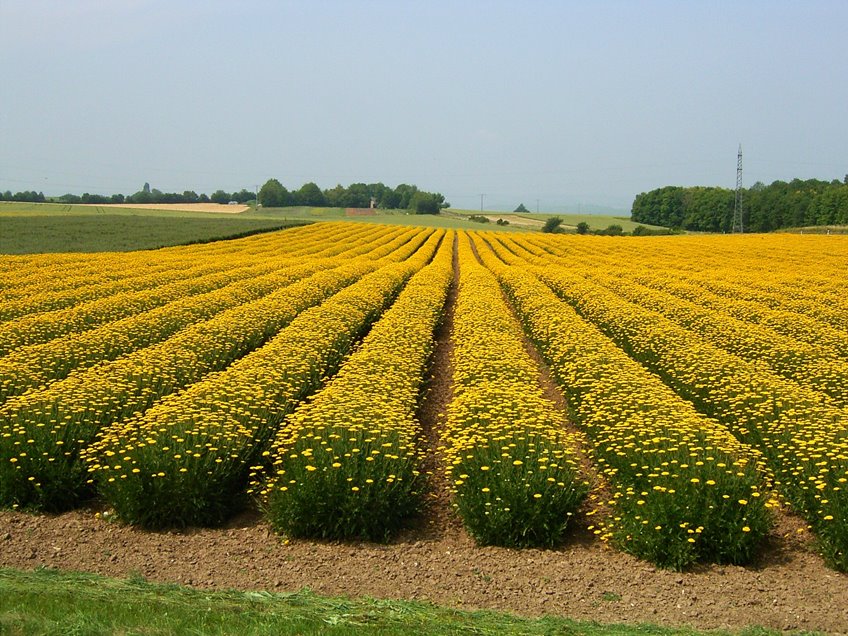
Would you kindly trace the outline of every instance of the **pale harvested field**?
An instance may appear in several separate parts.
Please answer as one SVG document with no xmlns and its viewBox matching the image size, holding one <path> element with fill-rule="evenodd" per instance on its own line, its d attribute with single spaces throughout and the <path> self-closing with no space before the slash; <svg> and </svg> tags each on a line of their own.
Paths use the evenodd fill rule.
<svg viewBox="0 0 848 636">
<path fill-rule="evenodd" d="M 544 222 L 540 220 L 524 218 L 518 215 L 506 213 L 508 214 L 484 214 L 492 223 L 496 223 L 498 219 L 503 219 L 507 221 L 512 225 L 534 229 L 540 229 L 544 224 Z"/>
<path fill-rule="evenodd" d="M 196 203 L 192 204 L 79 204 L 90 207 L 134 209 L 179 211 L 196 212 L 205 212 L 229 214 L 237 214 L 245 212 L 251 209 L 246 205 L 234 205 L 210 203 Z"/>
</svg>

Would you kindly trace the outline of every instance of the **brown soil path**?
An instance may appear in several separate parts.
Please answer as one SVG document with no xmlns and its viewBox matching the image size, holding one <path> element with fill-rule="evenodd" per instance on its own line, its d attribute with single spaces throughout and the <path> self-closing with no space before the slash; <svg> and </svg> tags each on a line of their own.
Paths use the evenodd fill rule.
<svg viewBox="0 0 848 636">
<path fill-rule="evenodd" d="M 459 280 L 458 235 L 454 235 L 452 263 L 453 269 L 453 279 L 447 295 L 443 318 L 434 336 L 434 347 L 429 366 L 430 375 L 417 415 L 423 431 L 422 445 L 426 450 L 424 465 L 430 484 L 426 513 L 422 520 L 427 530 L 427 537 L 435 539 L 443 536 L 449 530 L 459 531 L 462 526 L 461 521 L 454 512 L 450 501 L 449 487 L 442 468 L 437 450 L 441 444 L 441 435 L 448 405 L 452 398 L 452 367 L 453 343 L 452 338 L 455 309 Z"/>
</svg>

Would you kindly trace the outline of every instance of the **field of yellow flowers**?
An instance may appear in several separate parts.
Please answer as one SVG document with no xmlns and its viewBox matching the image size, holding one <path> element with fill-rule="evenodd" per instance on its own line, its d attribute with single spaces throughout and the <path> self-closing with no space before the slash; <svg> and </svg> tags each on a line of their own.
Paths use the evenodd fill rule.
<svg viewBox="0 0 848 636">
<path fill-rule="evenodd" d="M 237 240 L 130 253 L 0 256 L 0 507 L 59 513 L 97 497 L 120 521 L 147 529 L 221 524 L 246 505 L 260 508 L 275 531 L 292 537 L 385 540 L 427 511 L 427 500 L 442 495 L 477 543 L 520 547 L 557 545 L 578 523 L 587 526 L 599 540 L 663 567 L 682 569 L 695 562 L 746 563 L 764 548 L 777 515 L 798 515 L 811 527 L 821 555 L 835 568 L 848 571 L 848 240 L 839 236 L 754 235 L 750 236 L 606 237 L 452 231 L 338 223 L 321 223 Z M 450 394 L 439 420 L 422 422 L 418 411 L 433 373 L 449 378 Z M 434 336 L 440 328 L 449 330 L 450 364 L 433 367 Z"/>
</svg>

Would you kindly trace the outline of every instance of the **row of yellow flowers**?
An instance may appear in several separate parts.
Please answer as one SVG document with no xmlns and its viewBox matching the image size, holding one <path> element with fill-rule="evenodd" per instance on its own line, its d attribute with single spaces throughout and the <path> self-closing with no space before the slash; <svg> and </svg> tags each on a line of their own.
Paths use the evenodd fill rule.
<svg viewBox="0 0 848 636">
<path fill-rule="evenodd" d="M 745 300 L 776 310 L 785 311 L 810 317 L 839 329 L 844 329 L 848 322 L 848 305 L 844 297 L 838 297 L 821 290 L 808 289 L 802 292 L 797 288 L 789 289 L 783 285 L 769 285 L 751 278 L 734 276 L 725 279 L 708 272 L 701 272 L 692 276 L 692 281 L 705 289 L 723 296 Z M 768 275 L 762 279 L 769 280 Z"/>
<path fill-rule="evenodd" d="M 55 291 L 92 284 L 105 283 L 132 276 L 131 272 L 126 272 L 126 263 L 131 262 L 150 269 L 155 268 L 167 269 L 169 265 L 229 255 L 236 251 L 247 255 L 261 252 L 265 254 L 286 252 L 291 241 L 297 242 L 311 235 L 316 241 L 326 234 L 318 224 L 289 228 L 285 231 L 252 236 L 232 241 L 222 241 L 199 245 L 181 246 L 135 252 L 60 253 L 17 255 L 0 255 L 0 271 L 3 275 L 0 285 L 0 299 L 6 301 L 33 292 Z M 75 276 L 67 278 L 68 271 L 74 272 Z"/>
<path fill-rule="evenodd" d="M 265 342 L 293 320 L 298 313 L 316 304 L 380 266 L 384 262 L 367 259 L 341 259 L 335 269 L 320 272 L 259 299 L 222 312 L 209 320 L 194 324 L 162 342 L 108 362 L 74 373 L 42 390 L 31 391 L 6 402 L 0 410 L 0 506 L 16 505 L 46 509 L 58 509 L 74 505 L 86 492 L 87 473 L 79 460 L 79 453 L 102 427 L 144 411 L 159 398 L 197 381 L 208 373 L 222 369 Z M 423 239 L 416 230 L 409 230 L 378 250 L 394 249 L 390 258 L 403 258 L 415 252 Z"/>
<path fill-rule="evenodd" d="M 558 543 L 574 513 L 589 491 L 589 483 L 579 466 L 580 435 L 567 431 L 564 413 L 543 394 L 538 367 L 525 348 L 520 325 L 513 316 L 493 274 L 476 261 L 469 235 L 463 232 L 459 242 L 459 286 L 454 315 L 452 365 L 453 397 L 448 407 L 440 451 L 457 510 L 470 534 L 480 543 L 513 546 L 548 546 Z"/>
<path fill-rule="evenodd" d="M 387 264 L 317 305 L 303 312 L 269 342 L 221 372 L 212 374 L 181 392 L 165 397 L 142 415 L 103 429 L 96 443 L 84 452 L 101 495 L 124 521 L 150 528 L 190 525 L 211 525 L 219 523 L 243 503 L 250 467 L 269 454 L 268 447 L 280 423 L 299 401 L 316 389 L 327 375 L 331 375 L 365 329 L 383 312 L 407 279 L 427 262 L 440 238 L 435 234 L 409 259 L 401 263 Z"/>
<path fill-rule="evenodd" d="M 262 481 L 262 466 L 255 466 L 254 480 L 273 528 L 289 536 L 383 540 L 408 521 L 419 506 L 424 482 L 419 472 L 421 456 L 417 445 L 423 433 L 415 416 L 423 378 L 433 345 L 434 330 L 440 318 L 451 280 L 454 236 L 452 232 L 445 237 L 432 263 L 414 275 L 386 314 L 375 325 L 361 345 L 324 389 L 290 415 L 272 444 L 270 480 Z"/>
<path fill-rule="evenodd" d="M 627 300 L 647 309 L 658 312 L 716 346 L 751 362 L 764 362 L 780 375 L 812 389 L 827 394 L 840 409 L 848 405 L 848 364 L 834 355 L 828 348 L 798 341 L 775 332 L 767 327 L 738 320 L 721 311 L 702 307 L 692 302 L 631 282 L 624 278 L 588 270 L 585 275 L 590 279 L 606 287 Z"/>
<path fill-rule="evenodd" d="M 828 349 L 848 360 L 848 340 L 845 336 L 848 318 L 848 241 L 843 237 L 807 237 L 771 235 L 734 241 L 729 237 L 680 237 L 653 242 L 650 250 L 639 249 L 639 240 L 620 242 L 604 246 L 604 250 L 583 250 L 577 256 L 573 237 L 530 239 L 522 244 L 532 242 L 557 255 L 567 257 L 571 264 L 577 258 L 587 267 L 632 279 L 647 286 L 663 289 L 699 304 L 728 313 L 745 322 L 760 324 L 792 338 Z"/>
<path fill-rule="evenodd" d="M 699 284 L 677 275 L 647 270 L 626 272 L 626 277 L 645 286 L 688 300 L 700 306 L 718 311 L 748 324 L 756 325 L 780 335 L 817 348 L 825 350 L 834 357 L 848 361 L 848 338 L 845 331 L 806 315 L 778 309 L 773 309 L 764 305 L 730 296 L 723 296 L 707 290 Z"/>
<path fill-rule="evenodd" d="M 192 324 L 209 319 L 224 310 L 258 299 L 278 289 L 333 265 L 332 259 L 301 259 L 301 265 L 293 265 L 290 256 L 281 259 L 267 258 L 261 268 L 237 269 L 231 273 L 218 275 L 230 277 L 234 282 L 213 291 L 188 296 L 156 308 L 85 331 L 79 331 L 66 337 L 20 348 L 0 359 L 0 403 L 31 388 L 40 387 L 65 377 L 74 370 L 119 357 L 161 341 Z M 363 245 L 355 244 L 341 254 L 342 258 L 367 255 L 369 250 L 376 254 L 385 253 L 385 245 L 380 244 L 386 237 L 379 233 L 372 237 L 372 242 Z M 108 301 L 121 305 L 119 297 L 93 303 L 100 305 Z M 269 272 L 253 277 L 249 275 L 264 272 Z M 398 244 L 389 240 L 389 246 Z"/>
<path fill-rule="evenodd" d="M 117 296 L 125 296 L 212 273 L 236 267 L 258 266 L 266 258 L 286 255 L 292 258 L 315 254 L 316 247 L 322 247 L 331 253 L 346 242 L 327 245 L 315 232 L 300 232 L 294 231 L 276 233 L 277 250 L 269 246 L 259 254 L 248 253 L 238 241 L 229 241 L 225 252 L 219 248 L 214 256 L 200 250 L 195 254 L 186 251 L 158 254 L 157 260 L 152 260 L 148 252 L 138 252 L 111 254 L 110 263 L 119 269 L 103 281 L 101 271 L 85 269 L 69 271 L 66 265 L 56 264 L 49 272 L 51 277 L 43 277 L 41 284 L 20 286 L 4 290 L 4 296 L 0 300 L 0 320 L 10 320 L 20 317 L 24 318 L 38 312 L 51 312 L 65 308 L 82 313 L 90 320 L 97 321 L 99 307 L 92 302 Z M 40 326 L 38 322 L 31 324 L 24 320 L 17 324 L 3 325 L 4 331 L 21 334 L 38 333 Z M 20 346 L 14 341 L 7 343 L 5 335 L 1 341 L 0 355 L 12 346 Z M 8 297 L 14 292 L 15 298 Z M 55 280 L 61 274 L 60 281 Z"/>
<path fill-rule="evenodd" d="M 624 550 L 665 567 L 680 569 L 697 560 L 743 563 L 753 555 L 770 525 L 768 488 L 755 453 L 735 439 L 716 421 L 706 418 L 625 353 L 554 294 L 530 272 L 512 240 L 509 251 L 492 236 L 487 236 L 487 248 L 480 250 L 484 261 L 498 276 L 533 341 L 537 344 L 566 396 L 574 420 L 593 442 L 593 458 L 613 493 L 594 513 L 600 517 L 594 530 Z"/>
<path fill-rule="evenodd" d="M 236 252 L 229 257 L 223 256 L 215 259 L 214 272 L 204 276 L 195 268 L 177 272 L 179 279 L 166 285 L 155 276 L 147 277 L 148 289 L 131 293 L 116 294 L 67 308 L 48 312 L 31 314 L 0 324 L 0 356 L 26 346 L 49 342 L 67 334 L 77 334 L 116 322 L 128 316 L 136 316 L 190 296 L 208 293 L 235 282 L 243 281 L 249 294 L 240 302 L 246 302 L 251 296 L 258 297 L 274 289 L 275 275 L 281 270 L 300 264 L 312 264 L 313 272 L 322 266 L 317 258 L 276 257 L 272 254 L 251 262 Z M 360 255 L 393 236 L 397 236 L 402 233 L 387 231 L 376 236 L 346 244 L 345 254 L 349 257 Z M 255 291 L 251 291 L 249 281 L 255 280 Z M 320 248 L 321 244 L 312 243 L 312 249 Z M 285 277 L 280 281 L 285 285 Z M 208 264 L 202 268 L 210 269 Z"/>
<path fill-rule="evenodd" d="M 533 271 L 586 319 L 594 323 L 637 360 L 657 374 L 680 395 L 695 405 L 698 410 L 719 420 L 740 440 L 761 451 L 775 475 L 778 488 L 808 520 L 818 535 L 823 553 L 829 562 L 841 569 L 848 569 L 848 417 L 845 411 L 834 407 L 826 396 L 779 376 L 763 364 L 748 362 L 715 346 L 664 317 L 621 298 L 608 289 L 593 283 L 574 268 L 536 267 Z"/>
<path fill-rule="evenodd" d="M 130 316 L 149 311 L 166 304 L 191 295 L 207 293 L 225 286 L 233 282 L 265 274 L 287 264 L 280 259 L 257 264 L 252 261 L 233 259 L 185 269 L 178 278 L 162 280 L 158 274 L 146 276 L 146 287 L 138 290 L 116 291 L 94 300 L 59 309 L 42 312 L 35 310 L 0 324 L 0 357 L 18 348 L 46 342 L 71 333 L 77 333 Z"/>
<path fill-rule="evenodd" d="M 662 314 L 676 323 L 696 333 L 699 337 L 750 362 L 765 362 L 777 373 L 804 386 L 829 395 L 835 407 L 844 408 L 848 403 L 848 364 L 832 349 L 820 343 L 813 344 L 785 336 L 765 325 L 747 322 L 733 317 L 725 308 L 732 303 L 731 299 L 718 296 L 710 306 L 702 306 L 697 301 L 706 294 L 702 289 L 695 290 L 686 298 L 681 298 L 649 285 L 657 276 L 644 268 L 635 270 L 632 264 L 623 266 L 614 275 L 594 263 L 576 262 L 572 259 L 554 257 L 547 255 L 540 260 L 530 257 L 531 261 L 539 264 L 557 263 L 609 289 L 621 297 L 642 307 Z M 844 347 L 848 348 L 848 334 L 841 334 Z M 526 247 L 511 241 L 514 251 Z M 638 282 L 632 279 L 629 271 L 638 272 Z M 796 323 L 795 315 L 790 315 L 787 322 Z"/>
<path fill-rule="evenodd" d="M 731 283 L 753 291 L 759 290 L 818 301 L 821 297 L 847 285 L 844 279 L 834 278 L 831 273 L 845 272 L 847 266 L 845 253 L 848 248 L 848 237 L 799 236 L 773 234 L 754 236 L 684 236 L 645 240 L 637 238 L 612 239 L 601 237 L 580 237 L 561 235 L 538 235 L 522 237 L 522 242 L 531 242 L 546 249 L 554 248 L 568 252 L 570 257 L 589 257 L 596 263 L 602 263 L 612 268 L 652 269 L 673 275 L 705 276 L 715 282 Z"/>
</svg>

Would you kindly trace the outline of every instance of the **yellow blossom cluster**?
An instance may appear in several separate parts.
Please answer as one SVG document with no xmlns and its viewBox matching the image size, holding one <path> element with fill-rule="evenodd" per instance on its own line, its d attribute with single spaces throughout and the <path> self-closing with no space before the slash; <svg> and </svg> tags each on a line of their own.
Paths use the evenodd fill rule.
<svg viewBox="0 0 848 636">
<path fill-rule="evenodd" d="M 232 279 L 232 283 L 202 294 L 202 286 L 196 293 L 156 308 L 105 324 L 99 327 L 74 333 L 67 337 L 17 349 L 5 357 L 0 357 L 0 403 L 31 388 L 42 386 L 65 377 L 72 371 L 121 356 L 164 340 L 184 328 L 212 317 L 220 312 L 260 298 L 292 283 L 334 265 L 333 259 L 301 259 L 297 265 L 290 257 L 279 258 L 265 257 L 262 265 L 221 274 Z M 348 258 L 358 256 L 366 249 L 384 254 L 386 246 L 378 244 L 388 236 L 376 235 L 368 245 L 351 247 L 336 258 Z M 399 242 L 389 241 L 388 245 L 397 247 Z M 112 301 L 119 305 L 120 297 Z"/>
<path fill-rule="evenodd" d="M 578 451 L 581 436 L 567 430 L 564 415 L 544 394 L 540 384 L 540 369 L 526 350 L 520 325 L 514 318 L 494 276 L 476 260 L 469 234 L 461 233 L 459 243 L 459 284 L 452 336 L 454 347 L 452 355 L 453 398 L 449 404 L 441 449 L 447 477 L 452 486 L 455 505 L 469 532 L 481 543 L 519 546 L 551 545 L 560 540 L 568 522 L 589 490 L 588 482 L 580 475 Z"/>
<path fill-rule="evenodd" d="M 226 310 L 205 321 L 193 324 L 160 343 L 70 374 L 64 379 L 7 401 L 0 409 L 0 505 L 16 505 L 50 509 L 68 508 L 86 493 L 87 472 L 79 459 L 79 452 L 88 445 L 100 428 L 143 412 L 161 397 L 199 380 L 208 373 L 222 369 L 262 344 L 288 324 L 302 311 L 318 303 L 382 265 L 385 261 L 366 259 L 339 259 L 337 267 L 319 272 L 258 299 Z M 415 253 L 421 231 L 409 230 L 377 248 L 391 255 Z M 370 231 L 379 236 L 383 230 L 375 228 Z"/>
<path fill-rule="evenodd" d="M 594 323 L 634 358 L 658 375 L 680 395 L 693 404 L 698 410 L 719 420 L 739 439 L 761 452 L 775 476 L 778 489 L 808 520 L 817 534 L 825 557 L 839 569 L 848 569 L 848 434 L 848 412 L 834 405 L 832 399 L 806 385 L 781 377 L 760 360 L 747 361 L 709 342 L 697 332 L 685 328 L 656 312 L 626 300 L 611 289 L 594 283 L 589 273 L 572 263 L 570 267 L 534 266 L 533 271 L 586 319 Z M 774 298 L 775 291 L 747 295 Z"/>
<path fill-rule="evenodd" d="M 264 346 L 247 355 L 224 370 L 195 383 L 182 392 L 165 397 L 142 415 L 104 429 L 95 444 L 84 453 L 101 494 L 124 521 L 148 527 L 218 524 L 242 502 L 250 466 L 268 456 L 268 446 L 281 420 L 304 397 L 315 390 L 325 376 L 333 372 L 359 335 L 383 310 L 406 280 L 427 262 L 440 238 L 434 234 L 410 259 L 398 264 L 388 264 L 368 274 L 319 305 L 304 311 Z"/>
<path fill-rule="evenodd" d="M 659 313 L 696 334 L 700 338 L 720 348 L 749 361 L 766 363 L 777 373 L 804 386 L 826 394 L 832 398 L 834 407 L 843 408 L 848 406 L 848 365 L 831 347 L 797 340 L 777 332 L 766 325 L 747 322 L 733 316 L 725 307 L 732 299 L 720 296 L 708 306 L 699 305 L 699 298 L 704 295 L 703 290 L 696 291 L 689 298 L 681 298 L 653 287 L 649 281 L 656 277 L 656 271 L 642 267 L 635 270 L 632 263 L 620 266 L 612 273 L 591 263 L 575 265 L 574 261 L 565 257 L 553 258 L 549 254 L 540 258 L 534 255 L 526 260 L 543 267 L 556 263 L 608 289 L 632 303 Z M 633 272 L 640 276 L 638 282 L 632 279 Z M 848 343 L 848 339 L 842 333 L 842 339 Z"/>
<path fill-rule="evenodd" d="M 750 301 L 740 299 L 734 295 L 724 296 L 711 292 L 696 282 L 687 280 L 679 275 L 646 269 L 639 271 L 627 271 L 627 277 L 645 286 L 685 299 L 703 307 L 719 311 L 736 319 L 794 340 L 815 347 L 843 360 L 848 360 L 848 340 L 845 336 L 845 330 L 823 323 L 808 315 L 772 308 Z M 829 302 L 831 295 L 825 295 L 821 302 Z M 843 292 L 848 294 L 848 288 Z"/>
<path fill-rule="evenodd" d="M 610 289 L 623 298 L 642 307 L 659 313 L 697 335 L 701 339 L 750 362 L 763 362 L 780 375 L 811 389 L 827 394 L 832 399 L 834 406 L 841 408 L 848 406 L 848 365 L 825 347 L 798 341 L 775 332 L 767 327 L 738 320 L 717 309 L 704 308 L 693 302 L 636 284 L 622 277 L 596 272 L 586 272 L 587 278 Z"/>
<path fill-rule="evenodd" d="M 821 237 L 789 235 L 769 235 L 756 237 L 727 237 L 707 236 L 666 238 L 650 241 L 650 250 L 641 249 L 645 244 L 642 239 L 602 242 L 602 249 L 595 249 L 593 241 L 582 241 L 582 248 L 567 237 L 533 238 L 526 241 L 572 263 L 577 260 L 587 268 L 631 279 L 643 285 L 669 292 L 703 306 L 727 313 L 740 320 L 761 325 L 784 335 L 826 350 L 843 359 L 848 359 L 848 340 L 844 337 L 848 318 L 848 236 Z"/>
<path fill-rule="evenodd" d="M 231 260 L 237 266 L 239 260 L 259 262 L 256 256 L 245 249 L 246 241 L 227 241 L 225 248 L 215 244 L 195 246 L 191 249 L 171 248 L 165 250 L 71 255 L 42 255 L 30 257 L 0 257 L 0 267 L 17 261 L 20 265 L 9 272 L 0 293 L 0 319 L 7 320 L 39 312 L 49 312 L 68 307 L 75 308 L 93 301 L 161 286 L 225 268 Z M 292 229 L 285 242 L 278 237 L 272 242 L 266 241 L 264 255 L 283 256 L 291 250 L 291 255 L 321 240 L 321 236 L 313 227 Z"/>
<path fill-rule="evenodd" d="M 288 230 L 284 233 L 275 232 L 232 241 L 224 241 L 202 245 L 182 246 L 149 251 L 83 254 L 61 254 L 14 256 L 0 256 L 0 271 L 3 275 L 0 285 L 0 320 L 10 320 L 31 314 L 42 313 L 49 317 L 51 312 L 65 308 L 82 309 L 91 302 L 181 281 L 206 271 L 213 272 L 234 267 L 240 263 L 259 265 L 266 257 L 313 258 L 331 257 L 370 240 L 367 227 L 359 226 L 336 228 L 333 234 L 334 241 L 328 241 L 326 224 L 315 224 Z M 382 228 L 386 234 L 402 232 L 400 228 Z M 96 311 L 89 312 L 89 320 L 96 320 Z M 22 324 L 21 331 L 30 331 L 30 325 Z"/>
<path fill-rule="evenodd" d="M 767 485 L 757 467 L 759 457 L 718 423 L 703 416 L 562 301 L 525 266 L 515 253 L 520 250 L 513 240 L 501 242 L 488 235 L 487 249 L 480 251 L 485 263 L 498 275 L 533 341 L 537 344 L 567 396 L 572 415 L 593 442 L 595 462 L 613 490 L 608 518 L 595 523 L 595 532 L 613 540 L 621 548 L 666 567 L 681 568 L 694 561 L 742 562 L 750 558 L 770 526 Z"/>
<path fill-rule="evenodd" d="M 288 535 L 317 537 L 383 539 L 406 522 L 418 506 L 422 485 L 419 472 L 420 455 L 415 443 L 422 434 L 415 415 L 423 377 L 432 348 L 434 330 L 440 318 L 451 280 L 454 234 L 447 234 L 432 262 L 412 277 L 393 305 L 375 325 L 358 348 L 324 389 L 290 415 L 273 443 L 271 479 L 260 486 L 266 512 L 274 528 Z"/>
</svg>

